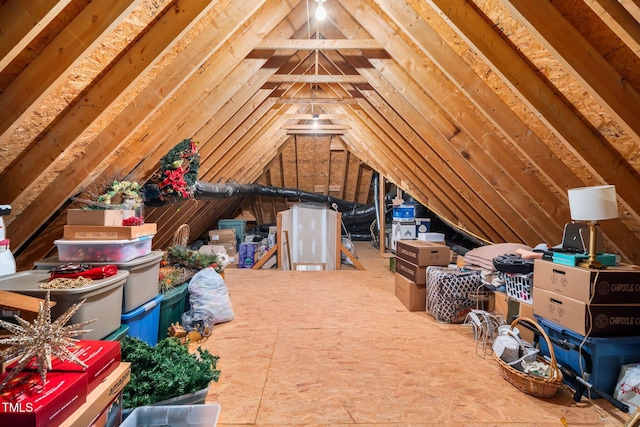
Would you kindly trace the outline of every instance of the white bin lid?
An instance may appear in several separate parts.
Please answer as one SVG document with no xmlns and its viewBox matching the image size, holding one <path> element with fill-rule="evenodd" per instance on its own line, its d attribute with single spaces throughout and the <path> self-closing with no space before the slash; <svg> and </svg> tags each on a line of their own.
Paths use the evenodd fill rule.
<svg viewBox="0 0 640 427">
<path fill-rule="evenodd" d="M 126 262 L 111 262 L 103 261 L 99 262 L 81 261 L 72 262 L 68 261 L 60 261 L 58 257 L 56 256 L 45 258 L 38 261 L 34 262 L 34 266 L 44 269 L 50 270 L 60 265 L 69 264 L 107 265 L 114 265 L 121 269 L 128 269 L 149 263 L 155 263 L 162 259 L 165 251 L 153 251 L 148 254 L 131 260 Z"/>
</svg>

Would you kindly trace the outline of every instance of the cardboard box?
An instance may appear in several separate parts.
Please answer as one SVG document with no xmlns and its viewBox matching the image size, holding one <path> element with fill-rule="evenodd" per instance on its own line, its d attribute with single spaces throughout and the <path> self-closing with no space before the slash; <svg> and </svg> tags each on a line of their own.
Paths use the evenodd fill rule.
<svg viewBox="0 0 640 427">
<path fill-rule="evenodd" d="M 62 423 L 61 427 L 84 427 L 95 424 L 100 415 L 116 401 L 129 381 L 131 371 L 129 362 L 121 362 L 116 366 L 115 370 L 106 377 L 92 392 L 88 394 L 86 402 L 82 405 L 74 412 Z"/>
<path fill-rule="evenodd" d="M 122 226 L 84 225 L 65 225 L 63 237 L 68 240 L 128 240 L 135 239 L 139 237 L 150 236 L 154 236 L 158 230 L 157 224 L 152 223 L 130 226 Z"/>
<path fill-rule="evenodd" d="M 123 393 L 120 393 L 91 423 L 88 427 L 113 427 L 121 425 L 122 421 L 123 409 Z"/>
<path fill-rule="evenodd" d="M 534 286 L 533 293 L 533 311 L 535 315 L 547 319 L 580 335 L 596 337 L 636 336 L 640 327 L 640 305 L 591 305 L 564 295 Z"/>
<path fill-rule="evenodd" d="M 409 311 L 426 311 L 426 285 L 418 285 L 397 272 L 395 275 L 395 295 Z"/>
<path fill-rule="evenodd" d="M 133 216 L 136 211 L 127 211 L 115 209 L 96 210 L 88 209 L 67 209 L 67 225 L 100 226 L 122 226 L 122 222 L 125 216 Z"/>
<path fill-rule="evenodd" d="M 90 226 L 68 225 L 64 225 L 64 239 L 71 240 L 129 240 L 146 236 L 154 236 L 157 232 L 157 223 L 146 223 L 138 226 Z"/>
<path fill-rule="evenodd" d="M 229 229 L 225 229 L 211 230 L 209 232 L 209 240 L 215 244 L 219 244 L 219 242 L 232 242 L 230 241 L 236 242 L 236 233 L 234 227 Z"/>
<path fill-rule="evenodd" d="M 70 361 L 62 361 L 57 358 L 52 358 L 52 371 L 61 372 L 81 373 L 83 372 L 87 374 L 88 388 L 88 393 L 97 387 L 102 380 L 117 367 L 121 359 L 121 349 L 119 341 L 80 340 L 76 343 L 76 347 L 69 349 L 76 357 L 87 365 L 86 369 L 74 362 Z M 34 358 L 24 369 L 26 371 L 37 371 L 37 362 Z M 9 365 L 8 369 L 11 370 L 16 366 L 16 363 Z"/>
<path fill-rule="evenodd" d="M 52 372 L 47 373 L 46 383 L 42 386 L 39 373 L 30 371 L 28 372 L 21 372 L 8 384 L 0 395 L 0 425 L 7 426 L 36 427 L 45 427 L 58 426 L 86 402 L 87 396 L 87 375 L 83 373 L 74 373 Z M 9 374 L 5 373 L 0 376 L 0 381 Z"/>
<path fill-rule="evenodd" d="M 436 243 L 418 240 L 400 240 L 396 242 L 396 253 L 397 257 L 416 265 L 423 267 L 434 265 L 437 266 L 447 266 L 450 262 L 450 249 L 448 246 Z"/>
<path fill-rule="evenodd" d="M 221 250 L 229 256 L 234 256 L 237 252 L 237 244 L 235 240 L 233 241 L 210 241 L 208 245 L 203 245 L 198 252 L 207 254 L 216 253 Z"/>
<path fill-rule="evenodd" d="M 602 270 L 591 270 L 583 268 L 563 265 L 544 260 L 534 260 L 534 288 L 537 287 L 560 294 L 585 303 L 598 304 L 640 304 L 640 271 L 630 267 L 613 267 Z"/>
<path fill-rule="evenodd" d="M 205 245 L 201 246 L 197 251 L 206 255 L 219 254 L 226 254 L 226 247 L 223 245 L 218 244 L 216 245 Z"/>
<path fill-rule="evenodd" d="M 396 271 L 396 274 L 400 274 L 407 278 L 413 282 L 419 285 L 426 285 L 426 267 L 421 267 L 417 265 L 400 258 L 396 258 L 396 263 L 395 267 Z"/>
<path fill-rule="evenodd" d="M 391 249 L 395 251 L 397 241 L 402 240 L 412 240 L 416 238 L 416 229 L 415 222 L 406 223 L 402 222 L 395 221 L 392 223 L 391 234 Z"/>
</svg>

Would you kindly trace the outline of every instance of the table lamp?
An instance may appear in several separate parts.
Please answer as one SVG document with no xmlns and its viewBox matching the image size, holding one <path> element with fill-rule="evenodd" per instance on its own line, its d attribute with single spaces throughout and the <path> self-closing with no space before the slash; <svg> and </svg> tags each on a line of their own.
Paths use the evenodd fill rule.
<svg viewBox="0 0 640 427">
<path fill-rule="evenodd" d="M 618 217 L 618 208 L 616 198 L 615 185 L 603 185 L 601 186 L 596 186 L 576 188 L 568 190 L 568 196 L 570 208 L 571 219 L 577 221 L 584 221 L 588 223 L 590 232 L 589 245 L 589 256 L 587 260 L 578 265 L 583 268 L 598 269 L 604 268 L 602 264 L 596 260 L 596 254 L 597 232 L 599 221 Z"/>
</svg>

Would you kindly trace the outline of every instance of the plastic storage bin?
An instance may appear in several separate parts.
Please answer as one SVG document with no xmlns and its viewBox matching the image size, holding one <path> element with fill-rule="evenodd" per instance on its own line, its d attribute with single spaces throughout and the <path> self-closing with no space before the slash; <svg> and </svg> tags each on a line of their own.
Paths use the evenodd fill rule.
<svg viewBox="0 0 640 427">
<path fill-rule="evenodd" d="M 506 292 L 508 296 L 517 300 L 528 304 L 532 304 L 533 280 L 533 273 L 524 274 L 514 273 L 505 273 L 503 276 L 506 288 Z"/>
<path fill-rule="evenodd" d="M 153 251 L 147 255 L 125 262 L 91 262 L 92 265 L 101 265 L 112 264 L 117 266 L 119 270 L 126 270 L 130 273 L 123 287 L 123 296 L 122 313 L 131 311 L 154 298 L 159 294 L 158 287 L 158 282 L 160 265 L 163 255 L 163 251 Z M 50 270 L 66 262 L 61 261 L 56 257 L 49 257 L 34 263 L 35 269 L 43 269 Z"/>
<path fill-rule="evenodd" d="M 402 205 L 398 206 L 393 206 L 393 220 L 400 221 L 413 221 L 415 218 L 415 207 L 411 205 Z"/>
<path fill-rule="evenodd" d="M 54 241 L 57 247 L 59 260 L 65 262 L 126 262 L 147 255 L 151 252 L 152 242 L 152 237 L 146 236 L 130 240 L 68 240 L 62 239 Z"/>
<path fill-rule="evenodd" d="M 613 395 L 618 378 L 621 366 L 625 364 L 640 363 L 640 336 L 630 337 L 613 337 L 607 338 L 593 337 L 587 338 L 583 345 L 584 336 L 578 334 L 544 318 L 536 316 L 536 320 L 544 330 L 552 341 L 558 341 L 575 347 L 575 349 L 568 349 L 559 344 L 553 343 L 557 364 L 568 366 L 580 375 L 582 371 L 591 373 L 587 381 L 594 386 L 599 388 L 608 393 Z M 549 355 L 548 345 L 541 339 L 540 344 L 541 353 Z M 582 343 L 582 353 L 579 353 L 579 348 Z"/>
<path fill-rule="evenodd" d="M 201 404 L 203 405 L 145 406 L 134 409 L 126 419 L 122 422 L 121 427 L 138 427 L 142 426 L 157 427 L 163 426 L 182 427 L 216 427 L 220 411 L 220 404 Z"/>
<path fill-rule="evenodd" d="M 146 342 L 150 345 L 155 346 L 158 341 L 158 333 L 160 313 L 160 307 L 162 299 L 162 295 L 158 295 L 152 300 L 129 312 L 120 314 L 122 323 L 129 326 L 129 330 L 128 335 L 132 337 L 138 338 Z"/>
<path fill-rule="evenodd" d="M 128 325 L 121 325 L 117 330 L 103 338 L 102 339 L 102 340 L 107 341 L 121 341 L 127 336 L 129 328 Z"/>
<path fill-rule="evenodd" d="M 163 294 L 160 306 L 160 313 L 158 331 L 158 341 L 167 337 L 168 329 L 172 323 L 181 322 L 182 315 L 186 310 L 186 298 L 189 294 L 188 289 L 188 281 Z"/>
<path fill-rule="evenodd" d="M 99 340 L 117 330 L 122 325 L 120 321 L 123 291 L 123 286 L 129 274 L 129 271 L 121 270 L 116 275 L 103 279 L 95 280 L 90 284 L 81 288 L 67 289 L 50 289 L 50 299 L 56 302 L 55 306 L 51 308 L 52 320 L 56 319 L 74 304 L 86 299 L 67 324 L 73 324 L 89 320 L 96 319 L 96 321 L 87 325 L 83 329 L 92 330 L 77 337 L 86 340 Z M 49 273 L 43 270 L 28 270 L 9 275 L 0 277 L 0 289 L 11 291 L 44 299 L 48 290 L 39 288 L 39 284 L 48 282 L 50 277 Z"/>
</svg>

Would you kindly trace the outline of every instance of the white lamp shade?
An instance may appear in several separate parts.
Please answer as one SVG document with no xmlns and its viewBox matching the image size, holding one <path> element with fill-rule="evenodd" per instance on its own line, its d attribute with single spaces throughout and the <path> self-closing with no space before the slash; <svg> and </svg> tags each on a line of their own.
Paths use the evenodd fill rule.
<svg viewBox="0 0 640 427">
<path fill-rule="evenodd" d="M 568 195 L 571 217 L 572 220 L 585 221 L 595 221 L 618 218 L 618 207 L 616 199 L 615 185 L 604 185 L 602 186 L 583 187 L 568 190 Z"/>
</svg>

